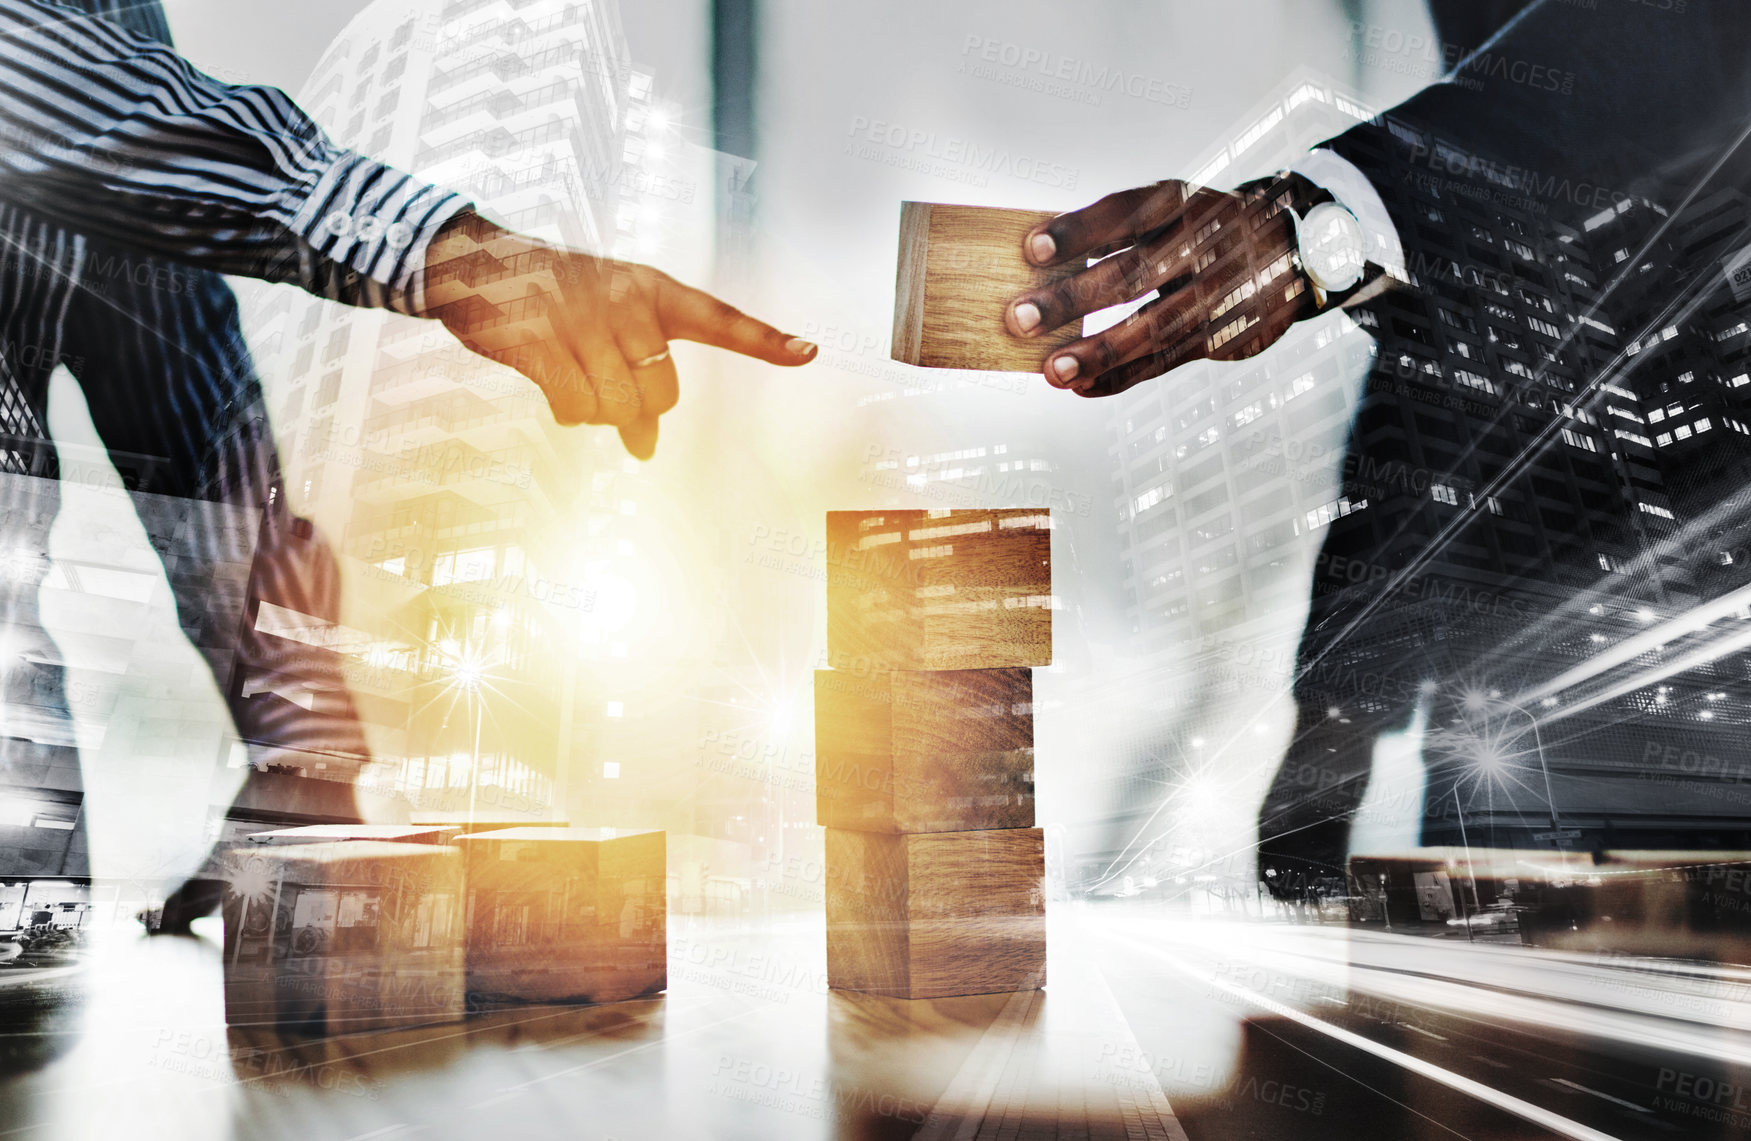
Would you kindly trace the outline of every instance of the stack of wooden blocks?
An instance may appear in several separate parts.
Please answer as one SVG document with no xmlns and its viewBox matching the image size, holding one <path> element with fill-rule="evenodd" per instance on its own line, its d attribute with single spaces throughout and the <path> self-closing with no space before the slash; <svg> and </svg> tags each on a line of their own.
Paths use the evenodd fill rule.
<svg viewBox="0 0 1751 1141">
<path fill-rule="evenodd" d="M 909 999 L 1031 989 L 1045 984 L 1044 835 L 1034 826 L 1032 667 L 1051 664 L 1050 517 L 1041 510 L 829 512 L 828 669 L 816 673 L 818 817 L 826 829 L 828 980 L 835 987 Z"/>
<path fill-rule="evenodd" d="M 227 1020 L 232 1026 L 311 1035 L 328 1035 L 458 1021 L 471 1006 L 507 1002 L 608 1001 L 661 991 L 666 985 L 665 833 L 518 826 L 458 835 L 461 829 L 355 825 L 282 830 L 258 835 L 225 853 L 224 950 Z"/>
</svg>

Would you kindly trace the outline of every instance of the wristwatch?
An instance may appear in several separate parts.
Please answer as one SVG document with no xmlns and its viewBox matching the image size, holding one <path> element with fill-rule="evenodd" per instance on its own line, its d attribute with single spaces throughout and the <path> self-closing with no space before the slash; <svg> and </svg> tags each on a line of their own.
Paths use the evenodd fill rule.
<svg viewBox="0 0 1751 1141">
<path fill-rule="evenodd" d="M 1290 201 L 1286 208 L 1294 221 L 1296 245 L 1295 260 L 1313 288 L 1320 309 L 1346 301 L 1360 289 L 1369 274 L 1366 237 L 1357 215 L 1326 189 L 1291 171 L 1280 176 L 1288 185 Z"/>
</svg>

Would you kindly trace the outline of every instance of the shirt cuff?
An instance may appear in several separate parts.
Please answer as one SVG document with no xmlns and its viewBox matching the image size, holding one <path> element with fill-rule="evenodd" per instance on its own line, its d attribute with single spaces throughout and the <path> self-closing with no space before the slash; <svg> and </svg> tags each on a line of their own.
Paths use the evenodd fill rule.
<svg viewBox="0 0 1751 1141">
<path fill-rule="evenodd" d="M 1291 170 L 1330 192 L 1337 201 L 1355 215 L 1363 230 L 1369 245 L 1369 260 L 1401 282 L 1408 282 L 1404 253 L 1397 230 L 1381 199 L 1369 179 L 1349 161 L 1331 150 L 1315 148 L 1290 165 Z"/>
<path fill-rule="evenodd" d="M 290 225 L 317 253 L 361 277 L 356 301 L 416 316 L 424 311 L 425 260 L 428 246 L 444 223 L 471 204 L 467 198 L 350 151 L 340 151 L 322 172 Z"/>
</svg>

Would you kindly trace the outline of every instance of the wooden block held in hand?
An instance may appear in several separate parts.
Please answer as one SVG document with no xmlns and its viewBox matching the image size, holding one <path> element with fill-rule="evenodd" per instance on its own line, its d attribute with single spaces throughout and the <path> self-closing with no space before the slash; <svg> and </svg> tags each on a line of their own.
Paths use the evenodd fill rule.
<svg viewBox="0 0 1751 1141">
<path fill-rule="evenodd" d="M 653 993 L 666 988 L 666 833 L 649 832 L 615 836 L 606 830 L 529 827 L 471 834 L 454 840 L 466 857 L 468 898 L 467 983 L 468 993 L 488 1000 L 539 1001 L 585 1000 L 603 1002 Z"/>
<path fill-rule="evenodd" d="M 959 670 L 1050 665 L 1051 659 L 1050 514 L 1040 509 L 829 512 L 827 521 L 828 565 L 828 665 L 856 673 L 889 670 Z"/>
<path fill-rule="evenodd" d="M 1080 320 L 1034 338 L 1018 338 L 1009 333 L 1003 321 L 1006 306 L 1018 294 L 1083 269 L 1078 261 L 1044 270 L 1023 258 L 1022 240 L 1035 225 L 1056 216 L 1051 212 L 914 202 L 902 203 L 894 324 L 890 351 L 894 360 L 925 367 L 1006 371 L 1041 372 L 1049 352 L 1080 337 Z"/>
<path fill-rule="evenodd" d="M 861 676 L 841 671 L 816 671 L 815 693 L 817 822 L 829 828 L 911 833 L 1032 827 L 1034 821 L 1032 675 L 1027 668 L 945 671 L 888 671 Z"/>
<path fill-rule="evenodd" d="M 1033 989 L 1045 985 L 1044 851 L 1042 830 L 1026 829 L 894 835 L 827 829 L 825 853 L 828 981 L 834 987 L 906 998 L 927 998 Z"/>
<path fill-rule="evenodd" d="M 232 849 L 221 858 L 227 887 L 223 903 L 226 1016 L 232 1025 L 269 1027 L 305 1035 L 325 1035 L 457 1021 L 463 1017 L 462 856 L 451 846 L 354 840 L 330 843 L 249 846 Z"/>
</svg>

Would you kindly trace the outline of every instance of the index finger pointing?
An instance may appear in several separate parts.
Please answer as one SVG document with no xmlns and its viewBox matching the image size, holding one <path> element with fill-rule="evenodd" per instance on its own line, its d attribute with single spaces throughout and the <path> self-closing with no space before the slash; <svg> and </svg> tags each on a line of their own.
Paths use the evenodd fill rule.
<svg viewBox="0 0 1751 1141">
<path fill-rule="evenodd" d="M 713 296 L 666 278 L 660 280 L 657 291 L 658 318 L 667 337 L 700 342 L 778 365 L 797 366 L 812 360 L 817 352 L 814 344 L 781 331 L 744 313 Z"/>
</svg>

